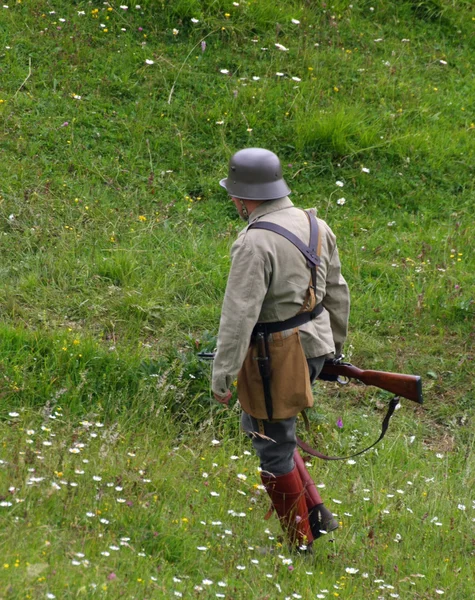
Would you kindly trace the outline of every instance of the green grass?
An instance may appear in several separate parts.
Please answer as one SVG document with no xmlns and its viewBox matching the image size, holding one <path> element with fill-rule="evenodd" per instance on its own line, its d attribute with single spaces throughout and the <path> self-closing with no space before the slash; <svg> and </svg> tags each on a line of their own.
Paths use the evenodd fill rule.
<svg viewBox="0 0 475 600">
<path fill-rule="evenodd" d="M 0 11 L 0 316 L 0 433 L 3 444 L 0 454 L 0 598 L 87 597 L 140 598 L 198 597 L 255 598 L 399 598 L 469 600 L 473 595 L 473 451 L 474 264 L 473 245 L 475 94 L 473 75 L 475 11 L 469 0 L 335 1 L 326 5 L 300 1 L 148 0 L 124 10 L 117 4 L 36 0 L 12 2 Z M 213 350 L 229 263 L 229 248 L 242 224 L 218 184 L 232 153 L 245 146 L 266 146 L 280 155 L 295 204 L 316 207 L 337 235 L 345 275 L 352 291 L 352 315 L 346 356 L 362 367 L 416 373 L 423 377 L 426 405 L 416 410 L 405 402 L 381 447 L 352 463 L 314 464 L 312 474 L 326 485 L 324 497 L 343 523 L 333 542 L 318 540 L 313 559 L 289 558 L 275 519 L 262 521 L 268 502 L 258 485 L 257 462 L 240 430 L 237 407 L 228 413 L 210 400 L 209 366 L 196 360 L 197 350 Z M 328 452 L 347 454 L 376 436 L 386 395 L 358 386 L 340 389 L 317 385 L 313 441 Z M 68 451 L 84 443 L 77 454 Z"/>
<path fill-rule="evenodd" d="M 58 407 L 40 419 L 35 412 L 25 411 L 3 423 L 3 473 L 12 487 L 1 507 L 9 514 L 2 533 L 9 542 L 3 553 L 2 577 L 12 597 L 42 597 L 49 591 L 59 597 L 74 597 L 79 592 L 117 598 L 125 593 L 145 597 L 167 597 L 177 591 L 193 596 L 195 585 L 209 590 L 205 598 L 224 591 L 229 597 L 281 597 L 276 586 L 281 586 L 284 594 L 297 593 L 308 599 L 326 588 L 348 598 L 377 598 L 381 593 L 377 578 L 402 596 L 431 598 L 441 588 L 452 598 L 470 598 L 472 541 L 473 433 L 464 450 L 445 435 L 438 440 L 431 428 L 397 412 L 397 428 L 379 450 L 351 463 L 314 465 L 317 483 L 325 482 L 327 501 L 342 523 L 333 545 L 325 539 L 317 541 L 313 558 L 291 557 L 282 542 L 277 521 L 261 521 L 268 503 L 259 483 L 255 460 L 243 438 L 235 431 L 236 412 L 219 418 L 197 432 L 178 433 L 159 410 L 149 411 L 149 423 L 123 420 L 103 426 L 99 408 L 83 421 Z M 326 441 L 331 452 L 347 453 L 365 443 L 368 430 L 375 437 L 377 424 L 371 403 L 362 411 L 340 397 L 330 415 L 321 416 L 317 435 Z M 336 428 L 336 414 L 343 415 L 344 430 Z M 346 568 L 359 569 L 355 576 L 347 573 Z M 223 581 L 228 588 L 220 590 L 216 582 Z M 215 582 L 207 588 L 202 579 Z"/>
</svg>

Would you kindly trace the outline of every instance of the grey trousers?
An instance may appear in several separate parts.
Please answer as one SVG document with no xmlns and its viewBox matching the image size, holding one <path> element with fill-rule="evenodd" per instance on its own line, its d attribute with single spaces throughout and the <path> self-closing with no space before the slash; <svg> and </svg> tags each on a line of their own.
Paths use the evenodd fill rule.
<svg viewBox="0 0 475 600">
<path fill-rule="evenodd" d="M 295 465 L 293 457 L 296 446 L 296 417 L 273 421 L 263 420 L 264 432 L 265 436 L 271 439 L 265 439 L 254 433 L 259 433 L 259 425 L 258 420 L 243 411 L 241 418 L 241 425 L 243 430 L 251 439 L 254 449 L 260 460 L 261 469 L 266 472 L 277 476 L 286 474 L 293 470 Z M 312 384 L 322 369 L 326 356 L 306 359 L 309 367 L 310 379 Z"/>
</svg>

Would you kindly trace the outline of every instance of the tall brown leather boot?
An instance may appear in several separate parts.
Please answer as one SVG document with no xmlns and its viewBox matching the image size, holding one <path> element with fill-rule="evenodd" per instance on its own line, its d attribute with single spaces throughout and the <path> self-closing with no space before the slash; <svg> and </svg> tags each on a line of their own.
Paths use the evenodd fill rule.
<svg viewBox="0 0 475 600">
<path fill-rule="evenodd" d="M 307 470 L 304 462 L 299 452 L 295 449 L 294 456 L 294 461 L 303 484 L 309 517 L 309 522 L 314 540 L 328 532 L 336 530 L 339 526 L 337 521 L 333 517 L 332 512 L 325 506 L 313 480 Z"/>
<path fill-rule="evenodd" d="M 307 505 L 302 482 L 298 471 L 295 466 L 292 471 L 286 474 L 278 476 L 274 476 L 261 473 L 261 479 L 264 486 L 271 499 L 274 508 L 280 520 L 282 528 L 286 534 L 292 548 L 305 550 L 310 547 L 314 539 L 312 533 L 309 523 Z"/>
</svg>

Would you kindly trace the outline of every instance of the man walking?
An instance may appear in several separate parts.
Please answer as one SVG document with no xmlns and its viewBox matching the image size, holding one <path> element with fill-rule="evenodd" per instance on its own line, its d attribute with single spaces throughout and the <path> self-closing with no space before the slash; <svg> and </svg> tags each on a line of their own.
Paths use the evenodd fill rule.
<svg viewBox="0 0 475 600">
<path fill-rule="evenodd" d="M 338 525 L 330 511 L 325 507 L 296 447 L 296 415 L 313 404 L 311 385 L 318 375 L 326 358 L 340 355 L 347 334 L 349 311 L 349 291 L 343 278 L 334 234 L 324 221 L 316 218 L 315 210 L 305 211 L 295 207 L 288 197 L 290 190 L 283 177 L 281 164 L 275 153 L 259 148 L 246 148 L 234 154 L 230 160 L 228 176 L 220 182 L 231 198 L 239 214 L 248 224 L 238 237 L 231 250 L 232 262 L 223 303 L 211 386 L 216 400 L 227 405 L 231 396 L 229 389 L 238 374 L 238 398 L 243 409 L 242 428 L 250 436 L 261 465 L 261 478 L 291 545 L 304 550 L 322 533 L 336 529 Z"/>
</svg>

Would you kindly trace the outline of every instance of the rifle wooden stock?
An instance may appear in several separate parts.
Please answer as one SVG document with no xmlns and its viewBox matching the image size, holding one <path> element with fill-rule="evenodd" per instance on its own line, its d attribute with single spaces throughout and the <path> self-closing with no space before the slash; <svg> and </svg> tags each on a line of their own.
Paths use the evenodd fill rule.
<svg viewBox="0 0 475 600">
<path fill-rule="evenodd" d="M 417 376 L 370 370 L 362 370 L 348 363 L 335 364 L 330 362 L 326 362 L 320 374 L 324 377 L 335 378 L 341 376 L 356 379 L 367 385 L 375 386 L 395 394 L 422 404 L 423 402 L 421 377 Z"/>
</svg>

